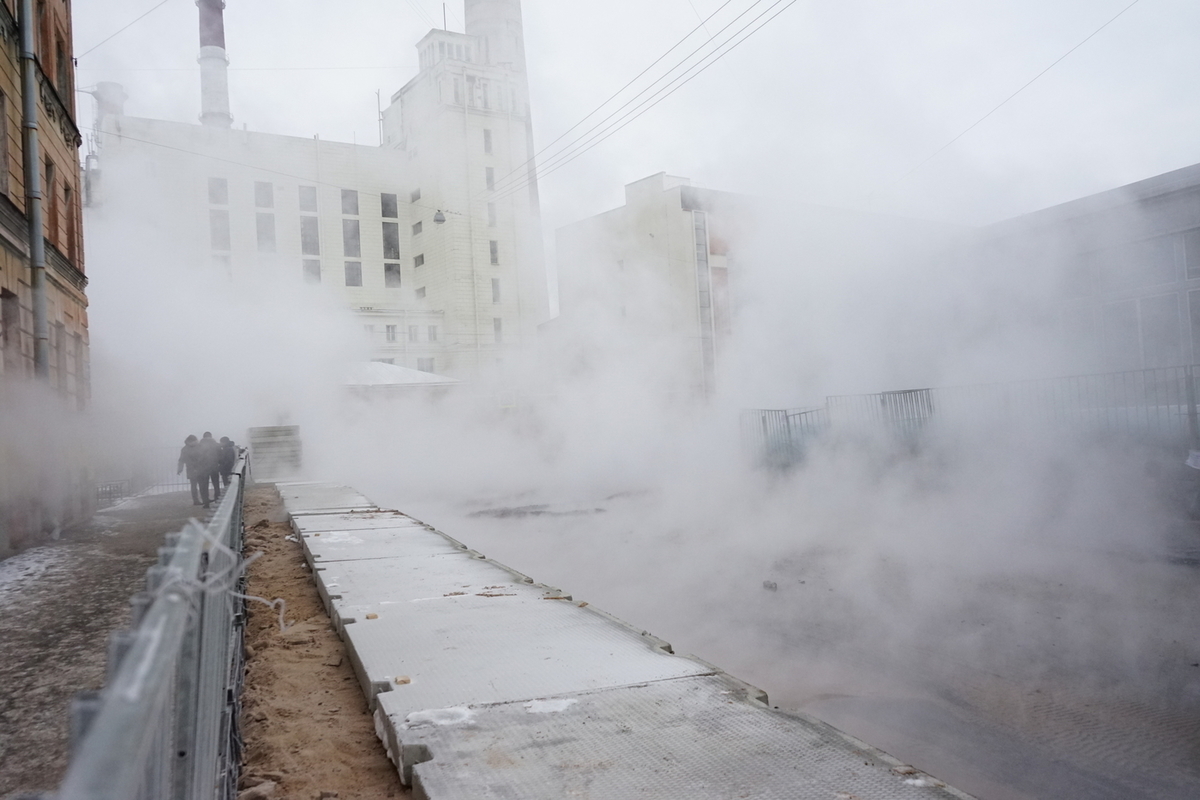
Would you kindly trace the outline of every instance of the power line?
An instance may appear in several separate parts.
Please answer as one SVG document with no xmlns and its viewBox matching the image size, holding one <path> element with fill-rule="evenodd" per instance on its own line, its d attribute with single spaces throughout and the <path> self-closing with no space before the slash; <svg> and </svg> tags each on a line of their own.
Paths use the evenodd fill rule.
<svg viewBox="0 0 1200 800">
<path fill-rule="evenodd" d="M 83 58 L 127 29 L 171 0 L 163 0 L 127 24 L 80 55 L 75 59 Z"/>
<path fill-rule="evenodd" d="M 1082 40 L 981 117 L 902 175 L 889 185 L 894 186 L 904 180 L 951 146 L 1009 102 L 1060 63 L 1140 2 L 1140 0 L 1135 0 Z"/>
<path fill-rule="evenodd" d="M 715 11 L 670 48 L 623 86 L 554 140 L 535 153 L 525 162 L 512 170 L 497 182 L 498 186 L 520 171 L 534 162 L 536 158 L 544 153 L 590 118 L 596 114 L 676 49 L 689 39 L 711 19 L 734 1 L 727 0 Z M 753 0 L 756 5 L 761 0 Z M 667 74 L 676 68 L 672 67 Z"/>
<path fill-rule="evenodd" d="M 614 135 L 698 76 L 795 4 L 799 0 L 788 0 L 784 6 L 772 14 L 772 10 L 786 0 L 777 0 L 768 9 L 744 26 L 672 81 L 617 120 L 611 125 L 587 139 L 581 138 L 575 143 L 562 150 L 547 163 L 538 169 L 533 177 L 506 189 L 493 199 L 504 199 L 527 187 L 537 180 L 551 174 Z M 735 38 L 752 27 L 751 31 L 735 42 Z M 756 23 L 769 14 L 766 20 L 754 27 Z"/>
</svg>

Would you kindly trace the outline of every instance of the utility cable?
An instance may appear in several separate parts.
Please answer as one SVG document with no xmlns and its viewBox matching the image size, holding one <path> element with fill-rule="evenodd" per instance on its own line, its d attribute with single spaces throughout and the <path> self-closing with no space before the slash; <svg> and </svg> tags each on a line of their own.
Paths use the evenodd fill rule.
<svg viewBox="0 0 1200 800">
<path fill-rule="evenodd" d="M 1132 2 L 1082 40 L 981 117 L 891 183 L 891 187 L 903 181 L 967 134 L 1012 100 L 1039 79 L 1110 25 L 1141 1 L 1134 0 Z"/>
<path fill-rule="evenodd" d="M 593 116 L 599 112 L 644 75 L 690 38 L 710 20 L 734 1 L 727 0 L 715 11 L 670 48 L 623 86 L 554 140 L 535 153 L 524 163 L 516 167 L 498 181 L 497 185 L 504 183 L 509 178 L 531 164 L 540 156 Z M 760 0 L 755 0 L 756 5 Z"/>
<path fill-rule="evenodd" d="M 101 41 L 80 55 L 75 57 L 76 59 L 83 58 L 127 29 L 171 0 L 163 0 L 136 18 Z"/>
<path fill-rule="evenodd" d="M 564 166 L 600 144 L 673 94 L 760 30 L 797 2 L 799 0 L 786 0 L 786 4 L 772 14 L 771 12 L 785 0 L 777 0 L 767 10 L 740 29 L 682 74 L 604 129 L 586 139 L 582 137 L 574 144 L 556 154 L 548 163 L 538 168 L 534 176 L 493 196 L 493 200 L 505 199 Z M 748 34 L 735 41 L 740 34 L 753 27 Z M 769 14 L 766 20 L 754 27 L 756 23 Z"/>
</svg>

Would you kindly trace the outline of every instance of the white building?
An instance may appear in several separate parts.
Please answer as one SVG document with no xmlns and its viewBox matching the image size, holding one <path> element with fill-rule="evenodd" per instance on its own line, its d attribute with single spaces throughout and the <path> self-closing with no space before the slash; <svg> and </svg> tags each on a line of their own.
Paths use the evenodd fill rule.
<svg viewBox="0 0 1200 800">
<path fill-rule="evenodd" d="M 710 395 L 716 385 L 719 360 L 731 329 L 729 243 L 746 224 L 749 201 L 732 194 L 691 187 L 688 179 L 660 173 L 626 185 L 624 206 L 560 228 L 557 232 L 560 316 L 543 328 L 559 363 L 569 370 L 575 365 L 590 365 L 605 357 L 652 366 L 669 391 L 684 391 L 703 396 Z"/>
<path fill-rule="evenodd" d="M 469 380 L 535 343 L 537 325 L 549 317 L 547 282 L 541 244 L 519 0 L 465 0 L 466 35 L 434 30 L 419 43 L 420 71 L 394 98 L 384 115 L 384 146 L 372 147 L 232 129 L 227 99 L 221 3 L 201 1 L 202 126 L 123 116 L 119 86 L 103 85 L 98 93 L 101 109 L 92 205 L 118 186 L 148 186 L 177 206 L 162 218 L 180 229 L 172 232 L 181 258 L 202 261 L 236 281 L 240 274 L 270 265 L 291 278 L 329 285 L 355 311 L 371 339 L 373 359 Z M 516 169 L 530 179 L 521 191 L 510 193 Z"/>
</svg>

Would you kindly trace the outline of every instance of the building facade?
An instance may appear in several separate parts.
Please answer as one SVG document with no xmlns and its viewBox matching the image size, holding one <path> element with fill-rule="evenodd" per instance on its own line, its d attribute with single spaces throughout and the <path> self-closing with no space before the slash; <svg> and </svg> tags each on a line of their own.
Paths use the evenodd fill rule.
<svg viewBox="0 0 1200 800">
<path fill-rule="evenodd" d="M 120 87 L 101 86 L 96 202 L 143 185 L 172 204 L 162 212 L 164 223 L 178 227 L 178 255 L 234 279 L 270 265 L 287 279 L 327 285 L 358 315 L 375 360 L 468 380 L 487 374 L 534 343 L 537 324 L 548 318 L 548 295 L 538 215 L 536 183 L 510 194 L 501 180 L 530 161 L 532 151 L 519 2 L 466 1 L 466 35 L 434 30 L 419 43 L 420 73 L 396 94 L 383 116 L 383 146 L 373 147 L 233 129 L 228 106 L 221 4 L 205 0 L 201 6 L 202 125 L 125 117 Z"/>
<path fill-rule="evenodd" d="M 86 459 L 79 446 L 65 436 L 75 414 L 87 407 L 90 394 L 87 304 L 81 221 L 81 179 L 78 156 L 81 137 L 75 122 L 75 98 L 70 5 L 66 0 L 37 2 L 31 24 L 36 58 L 33 69 L 36 86 L 36 162 L 45 267 L 35 275 L 31 236 L 27 148 L 32 137 L 23 133 L 23 92 L 19 1 L 0 0 L 0 199 L 0 405 L 5 411 L 0 423 L 0 552 L 45 528 L 65 525 L 89 515 L 92 502 Z M 46 398 L 47 386 L 59 402 Z"/>
<path fill-rule="evenodd" d="M 1195 165 L 992 225 L 980 231 L 973 253 L 977 268 L 1007 270 L 1044 283 L 1053 300 L 1062 344 L 1070 351 L 1073 372 L 1117 371 L 1200 364 L 1200 165 Z"/>
<path fill-rule="evenodd" d="M 744 226 L 749 203 L 736 195 L 691 187 L 689 180 L 660 173 L 625 186 L 626 203 L 621 207 L 558 229 L 557 234 L 560 316 L 543 329 L 560 365 L 590 365 L 604 354 L 625 361 L 648 359 L 665 381 L 668 390 L 707 396 L 715 390 L 722 353 L 732 329 L 732 307 L 730 295 L 730 244 Z"/>
</svg>

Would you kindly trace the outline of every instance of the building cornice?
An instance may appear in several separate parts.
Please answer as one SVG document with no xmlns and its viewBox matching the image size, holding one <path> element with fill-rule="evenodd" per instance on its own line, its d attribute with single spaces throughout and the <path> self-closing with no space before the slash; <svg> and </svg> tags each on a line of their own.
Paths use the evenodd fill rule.
<svg viewBox="0 0 1200 800">
<path fill-rule="evenodd" d="M 0 243 L 25 259 L 29 257 L 28 228 L 26 218 L 6 195 L 0 197 Z M 82 292 L 86 288 L 88 281 L 86 275 L 71 263 L 47 238 L 45 242 L 48 265 L 54 274 L 67 284 Z"/>
<path fill-rule="evenodd" d="M 37 75 L 42 106 L 48 118 L 58 126 L 64 141 L 72 143 L 75 148 L 81 147 L 83 141 L 82 136 L 67 105 L 63 100 L 47 74 L 39 59 Z M 7 43 L 19 48 L 19 27 L 16 19 L 5 3 L 0 2 L 0 34 Z"/>
</svg>

